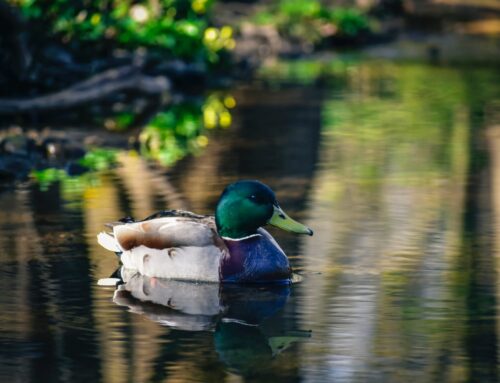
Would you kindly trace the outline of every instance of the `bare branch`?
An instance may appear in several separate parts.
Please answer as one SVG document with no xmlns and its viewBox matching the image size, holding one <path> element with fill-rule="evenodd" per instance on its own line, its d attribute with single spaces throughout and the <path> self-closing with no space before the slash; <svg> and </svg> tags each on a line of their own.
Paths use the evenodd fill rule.
<svg viewBox="0 0 500 383">
<path fill-rule="evenodd" d="M 133 66 L 111 69 L 91 77 L 81 82 L 72 85 L 66 89 L 58 92 L 29 99 L 0 99 L 0 114 L 12 114 L 68 108 L 91 102 L 101 100 L 108 97 L 112 94 L 128 90 L 132 90 L 151 95 L 158 95 L 166 92 L 170 90 L 170 81 L 164 76 L 153 77 L 142 74 L 138 72 L 138 68 Z"/>
</svg>

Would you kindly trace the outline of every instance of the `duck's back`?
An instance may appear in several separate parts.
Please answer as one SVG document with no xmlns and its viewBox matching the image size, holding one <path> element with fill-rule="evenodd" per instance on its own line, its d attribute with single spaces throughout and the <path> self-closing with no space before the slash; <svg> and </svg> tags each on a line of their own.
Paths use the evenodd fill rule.
<svg viewBox="0 0 500 383">
<path fill-rule="evenodd" d="M 214 218 L 206 216 L 188 215 L 184 212 L 179 213 L 175 212 L 143 221 L 120 224 L 113 227 L 113 235 L 119 250 L 122 263 L 127 268 L 134 269 L 144 275 L 152 277 L 219 282 L 219 272 L 220 262 L 225 250 L 225 246 L 216 232 Z"/>
</svg>

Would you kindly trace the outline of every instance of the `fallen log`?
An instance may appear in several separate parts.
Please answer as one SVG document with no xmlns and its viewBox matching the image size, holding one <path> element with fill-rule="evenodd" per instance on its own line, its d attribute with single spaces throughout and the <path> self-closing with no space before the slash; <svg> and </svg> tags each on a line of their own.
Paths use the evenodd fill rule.
<svg viewBox="0 0 500 383">
<path fill-rule="evenodd" d="M 0 114 L 17 114 L 21 113 L 45 111 L 57 109 L 66 109 L 84 104 L 101 100 L 119 92 L 128 91 L 136 91 L 148 95 L 159 95 L 170 91 L 170 81 L 164 76 L 158 76 L 154 77 L 143 74 L 139 72 L 137 67 L 129 66 L 111 69 L 95 75 L 85 80 L 72 85 L 65 89 L 57 92 L 28 99 L 0 99 Z"/>
</svg>

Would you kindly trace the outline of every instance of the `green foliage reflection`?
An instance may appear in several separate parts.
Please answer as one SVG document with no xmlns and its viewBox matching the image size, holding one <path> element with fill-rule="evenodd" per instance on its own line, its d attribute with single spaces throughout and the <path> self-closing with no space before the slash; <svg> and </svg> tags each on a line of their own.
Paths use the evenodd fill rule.
<svg viewBox="0 0 500 383">
<path fill-rule="evenodd" d="M 324 130 L 331 138 L 337 164 L 349 179 L 367 183 L 379 183 L 388 177 L 404 182 L 427 182 L 454 172 L 454 167 L 467 162 L 470 130 L 480 126 L 486 103 L 499 97 L 495 88 L 490 85 L 499 82 L 495 72 L 484 68 L 461 68 L 439 67 L 416 63 L 396 63 L 387 61 L 347 60 L 282 62 L 263 69 L 260 75 L 272 82 L 286 81 L 298 82 L 304 85 L 315 85 L 319 79 L 328 92 L 322 109 Z"/>
</svg>

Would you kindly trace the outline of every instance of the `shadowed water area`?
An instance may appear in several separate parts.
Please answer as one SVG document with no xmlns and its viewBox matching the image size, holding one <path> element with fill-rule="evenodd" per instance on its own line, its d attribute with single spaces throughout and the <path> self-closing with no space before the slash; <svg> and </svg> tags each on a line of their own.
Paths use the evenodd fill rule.
<svg viewBox="0 0 500 383">
<path fill-rule="evenodd" d="M 208 145 L 197 155 L 189 155 L 167 169 L 151 166 L 137 154 L 119 154 L 120 167 L 99 173 L 89 184 L 55 183 L 43 191 L 34 183 L 21 183 L 0 193 L 0 380 L 6 382 L 491 382 L 499 381 L 500 282 L 500 94 L 498 70 L 486 67 L 452 67 L 382 61 L 340 61 L 279 63 L 263 70 L 255 84 L 237 86 L 230 91 L 236 102 L 229 129 L 210 131 Z M 157 280 L 127 274 L 119 289 L 97 286 L 98 279 L 109 277 L 119 265 L 116 257 L 96 244 L 96 235 L 106 223 L 128 215 L 142 219 L 157 210 L 171 208 L 211 214 L 223 187 L 235 179 L 257 178 L 272 187 L 286 213 L 314 229 L 313 238 L 270 229 L 291 260 L 291 264 L 302 281 L 289 287 L 228 287 Z"/>
</svg>

